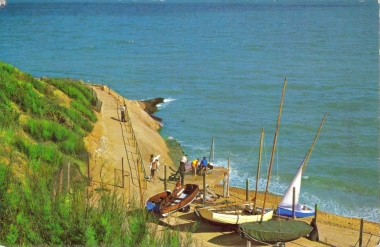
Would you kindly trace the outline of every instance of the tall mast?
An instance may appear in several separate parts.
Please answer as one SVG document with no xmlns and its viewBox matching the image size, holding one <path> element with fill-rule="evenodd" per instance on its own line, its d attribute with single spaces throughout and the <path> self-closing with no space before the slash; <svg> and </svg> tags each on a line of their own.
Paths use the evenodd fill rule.
<svg viewBox="0 0 380 247">
<path fill-rule="evenodd" d="M 285 78 L 282 92 L 282 96 L 280 106 L 277 123 L 276 129 L 274 137 L 274 141 L 272 151 L 270 162 L 266 187 L 266 190 L 264 195 L 263 210 L 262 208 L 261 220 L 259 221 L 262 221 L 265 209 L 266 199 L 268 191 L 269 184 L 270 180 L 271 172 L 273 164 L 274 155 L 276 147 L 278 131 L 280 123 L 281 113 L 282 113 L 282 109 L 284 98 L 285 91 L 286 87 L 286 78 Z"/>
<path fill-rule="evenodd" d="M 212 138 L 212 142 L 210 150 L 209 162 L 214 165 L 214 135 Z"/>
<path fill-rule="evenodd" d="M 260 168 L 262 152 L 262 146 L 264 134 L 264 128 L 262 127 L 260 139 L 260 146 L 258 160 L 258 165 L 256 177 L 256 186 L 254 202 L 254 211 L 256 208 L 256 204 L 258 188 L 258 183 L 260 175 Z"/>
</svg>

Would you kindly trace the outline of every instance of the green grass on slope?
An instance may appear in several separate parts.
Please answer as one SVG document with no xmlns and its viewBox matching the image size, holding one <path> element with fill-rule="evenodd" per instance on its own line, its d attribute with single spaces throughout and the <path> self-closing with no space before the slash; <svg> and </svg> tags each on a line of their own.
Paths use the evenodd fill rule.
<svg viewBox="0 0 380 247">
<path fill-rule="evenodd" d="M 93 125 L 97 120 L 93 110 L 96 100 L 82 81 L 69 79 L 49 78 L 38 79 L 8 64 L 0 62 L 0 209 L 0 245 L 8 246 L 31 245 L 132 246 L 189 246 L 193 244 L 191 234 L 196 228 L 189 229 L 187 234 L 181 235 L 178 229 L 172 230 L 166 227 L 163 232 L 158 231 L 157 219 L 143 210 L 135 202 L 140 201 L 132 198 L 127 202 L 114 190 L 110 192 L 103 191 L 96 195 L 97 199 L 94 206 L 86 189 L 87 183 L 84 173 L 88 156 L 83 139 L 93 129 Z M 68 189 L 68 164 L 70 164 L 70 189 Z M 56 93 L 58 89 L 61 93 Z"/>
</svg>

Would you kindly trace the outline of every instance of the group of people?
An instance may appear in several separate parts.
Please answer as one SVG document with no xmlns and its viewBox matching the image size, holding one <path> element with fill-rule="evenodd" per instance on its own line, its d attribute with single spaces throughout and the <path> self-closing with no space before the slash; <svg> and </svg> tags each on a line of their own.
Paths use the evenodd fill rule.
<svg viewBox="0 0 380 247">
<path fill-rule="evenodd" d="M 203 172 L 207 175 L 207 174 L 209 163 L 206 158 L 207 157 L 203 157 L 202 161 L 200 158 L 195 159 L 190 163 L 192 171 L 192 176 L 197 176 L 197 170 L 200 170 L 200 174 L 203 174 Z M 175 175 L 179 174 L 180 176 L 180 184 L 184 185 L 185 183 L 185 173 L 189 164 L 188 159 L 188 155 L 184 155 L 180 160 L 180 164 L 177 171 Z M 160 166 L 157 156 L 156 159 L 152 153 L 150 156 L 150 166 L 151 174 L 150 181 L 154 183 L 155 183 L 156 173 L 158 169 L 159 164 Z M 224 171 L 223 186 L 223 197 L 228 197 L 228 173 Z"/>
<path fill-rule="evenodd" d="M 201 175 L 204 172 L 207 176 L 207 174 L 209 163 L 206 158 L 207 157 L 203 157 L 203 158 L 201 161 L 200 158 L 194 159 L 190 164 L 192 171 L 192 176 L 197 176 L 197 170 L 199 170 Z M 181 179 L 181 183 L 184 184 L 184 176 L 188 166 L 189 168 L 188 155 L 185 155 L 181 158 L 179 167 L 176 174 L 178 174 L 179 172 Z"/>
</svg>

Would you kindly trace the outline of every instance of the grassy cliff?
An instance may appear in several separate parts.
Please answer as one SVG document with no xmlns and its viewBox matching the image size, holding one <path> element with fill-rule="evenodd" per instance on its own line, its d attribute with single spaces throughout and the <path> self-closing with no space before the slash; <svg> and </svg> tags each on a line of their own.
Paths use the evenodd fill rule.
<svg viewBox="0 0 380 247">
<path fill-rule="evenodd" d="M 180 245 L 178 232 L 164 231 L 163 236 L 157 236 L 157 224 L 146 224 L 153 221 L 144 210 L 140 210 L 131 202 L 127 203 L 114 192 L 105 192 L 100 194 L 95 203 L 86 194 L 87 183 L 85 173 L 89 156 L 82 139 L 91 132 L 97 120 L 95 112 L 96 98 L 85 84 L 79 80 L 56 78 L 35 78 L 6 63 L 0 62 L 0 173 L 0 244 L 8 246 L 13 245 L 43 245 L 144 246 L 152 245 L 157 246 Z"/>
</svg>

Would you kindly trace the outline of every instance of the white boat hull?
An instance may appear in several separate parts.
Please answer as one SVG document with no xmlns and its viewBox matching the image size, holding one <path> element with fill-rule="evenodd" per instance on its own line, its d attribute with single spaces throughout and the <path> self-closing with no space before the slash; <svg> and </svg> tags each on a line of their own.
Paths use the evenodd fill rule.
<svg viewBox="0 0 380 247">
<path fill-rule="evenodd" d="M 209 221 L 214 223 L 221 224 L 236 225 L 249 222 L 257 222 L 261 221 L 261 213 L 255 214 L 247 214 L 242 210 L 238 210 L 218 208 L 215 209 L 211 208 L 207 208 L 203 209 L 201 208 L 197 210 L 201 217 Z M 262 221 L 267 221 L 273 218 L 273 209 L 269 208 L 265 210 Z"/>
</svg>

